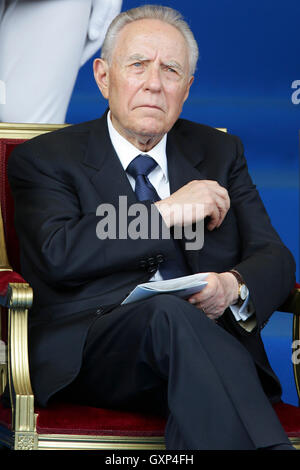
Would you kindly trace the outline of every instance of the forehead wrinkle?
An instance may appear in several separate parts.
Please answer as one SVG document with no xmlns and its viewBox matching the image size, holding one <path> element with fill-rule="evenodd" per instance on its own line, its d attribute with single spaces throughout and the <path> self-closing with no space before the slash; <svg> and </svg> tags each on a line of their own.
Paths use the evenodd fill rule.
<svg viewBox="0 0 300 470">
<path fill-rule="evenodd" d="M 171 25 L 163 23 L 164 26 L 172 26 L 172 29 L 180 35 L 180 40 L 176 37 L 176 52 L 183 56 L 181 64 L 173 54 L 174 50 L 170 50 L 169 44 L 174 44 L 174 38 L 170 39 L 169 43 L 164 51 L 161 48 L 161 43 L 160 39 L 161 35 L 161 30 L 155 27 L 149 31 L 148 21 L 154 21 L 154 23 L 161 22 L 160 20 L 152 20 L 138 20 L 125 26 L 120 32 L 118 36 L 114 51 L 115 58 L 118 63 L 125 65 L 125 63 L 131 60 L 140 60 L 144 62 L 156 61 L 157 57 L 160 57 L 160 63 L 166 66 L 174 67 L 179 72 L 185 74 L 186 57 L 186 53 L 183 49 L 188 47 L 185 39 L 181 32 Z M 141 29 L 141 23 L 144 23 L 145 28 Z M 139 51 L 138 42 L 141 46 L 141 50 Z M 188 62 L 186 67 L 189 67 Z M 139 39 L 137 42 L 137 35 Z"/>
</svg>

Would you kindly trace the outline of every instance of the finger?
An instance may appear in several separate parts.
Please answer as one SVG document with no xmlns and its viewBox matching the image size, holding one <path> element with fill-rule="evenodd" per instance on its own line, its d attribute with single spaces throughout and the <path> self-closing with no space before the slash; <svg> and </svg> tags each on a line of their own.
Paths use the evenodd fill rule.
<svg viewBox="0 0 300 470">
<path fill-rule="evenodd" d="M 219 317 L 213 313 L 207 312 L 206 311 L 206 316 L 211 320 L 212 320 L 216 321 Z"/>
<path fill-rule="evenodd" d="M 207 226 L 208 230 L 213 230 L 214 228 L 219 227 L 222 223 L 230 207 L 230 203 L 228 199 L 224 199 L 219 195 L 215 193 L 210 195 L 210 200 L 206 203 L 205 208 L 205 215 L 210 216 L 210 221 Z"/>
<path fill-rule="evenodd" d="M 230 202 L 229 204 L 227 200 L 222 199 L 219 195 L 215 195 L 215 199 L 214 203 L 218 212 L 219 213 L 215 212 L 216 216 L 218 216 L 218 220 L 215 220 L 215 227 L 213 228 L 218 228 L 222 223 L 230 207 Z"/>
<path fill-rule="evenodd" d="M 203 305 L 209 302 L 209 300 L 213 298 L 213 295 L 214 289 L 208 285 L 199 293 L 194 294 L 188 298 L 188 301 L 193 304 L 197 303 L 201 303 Z"/>
<path fill-rule="evenodd" d="M 226 189 L 227 188 L 222 187 L 218 182 L 214 181 L 206 180 L 208 181 L 205 181 L 209 186 L 211 190 L 212 190 L 220 197 L 226 201 L 226 204 L 230 204 L 230 200 L 228 192 Z"/>
<path fill-rule="evenodd" d="M 208 215 L 210 216 L 210 219 L 207 225 L 207 229 L 211 231 L 213 230 L 219 225 L 220 221 L 220 212 L 219 208 L 215 205 L 211 211 Z"/>
<path fill-rule="evenodd" d="M 230 207 L 230 199 L 227 190 L 217 184 L 217 185 L 214 189 L 214 196 L 215 202 L 219 209 L 222 213 L 223 217 L 224 218 Z"/>
<path fill-rule="evenodd" d="M 194 294 L 187 298 L 187 300 L 191 303 L 195 304 L 196 303 L 201 303 L 201 305 L 207 305 L 211 304 L 212 306 L 216 302 L 212 299 L 214 299 L 218 291 L 219 285 L 219 279 L 217 274 L 212 272 L 213 273 L 209 273 L 206 279 L 207 285 L 201 291 Z"/>
<path fill-rule="evenodd" d="M 219 215 L 220 215 L 218 227 L 221 225 L 230 207 L 230 203 L 228 206 L 225 201 L 220 198 L 217 198 L 216 203 L 219 211 Z"/>
<path fill-rule="evenodd" d="M 207 314 L 211 314 L 209 315 L 217 316 L 221 313 L 219 307 L 215 305 L 203 305 L 203 304 L 199 307 Z"/>
</svg>

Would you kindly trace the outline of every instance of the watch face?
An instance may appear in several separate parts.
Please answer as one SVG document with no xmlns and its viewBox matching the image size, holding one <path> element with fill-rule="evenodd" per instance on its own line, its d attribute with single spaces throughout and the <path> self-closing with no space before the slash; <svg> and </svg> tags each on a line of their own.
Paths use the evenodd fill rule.
<svg viewBox="0 0 300 470">
<path fill-rule="evenodd" d="M 243 300 L 245 300 L 247 297 L 249 291 L 248 290 L 247 286 L 244 284 L 242 284 L 240 288 L 240 298 Z"/>
</svg>

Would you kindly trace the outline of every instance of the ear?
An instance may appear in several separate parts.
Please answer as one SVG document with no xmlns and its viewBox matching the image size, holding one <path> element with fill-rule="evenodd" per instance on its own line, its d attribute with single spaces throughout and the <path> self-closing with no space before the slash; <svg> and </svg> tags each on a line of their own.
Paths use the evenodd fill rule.
<svg viewBox="0 0 300 470">
<path fill-rule="evenodd" d="M 93 65 L 94 77 L 97 84 L 102 94 L 105 99 L 108 99 L 109 91 L 109 69 L 108 64 L 106 60 L 100 58 L 96 58 L 94 61 Z"/>
<path fill-rule="evenodd" d="M 194 80 L 194 76 L 191 76 L 187 85 L 186 93 L 184 97 L 184 102 L 185 102 L 189 95 L 190 88 Z"/>
</svg>

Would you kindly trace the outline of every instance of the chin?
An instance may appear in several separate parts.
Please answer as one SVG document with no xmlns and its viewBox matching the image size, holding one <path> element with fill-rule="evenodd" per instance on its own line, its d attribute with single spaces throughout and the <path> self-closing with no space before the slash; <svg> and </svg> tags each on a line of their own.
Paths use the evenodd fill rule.
<svg viewBox="0 0 300 470">
<path fill-rule="evenodd" d="M 142 118 L 138 121 L 134 127 L 135 132 L 140 135 L 149 136 L 162 135 L 167 132 L 166 127 L 164 124 L 152 118 Z"/>
</svg>

